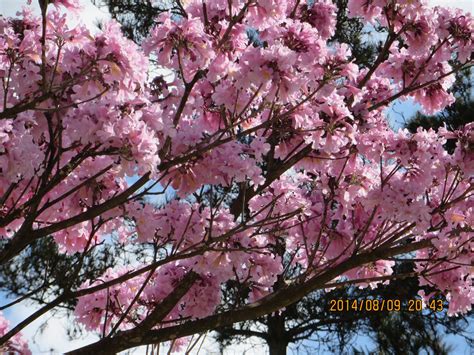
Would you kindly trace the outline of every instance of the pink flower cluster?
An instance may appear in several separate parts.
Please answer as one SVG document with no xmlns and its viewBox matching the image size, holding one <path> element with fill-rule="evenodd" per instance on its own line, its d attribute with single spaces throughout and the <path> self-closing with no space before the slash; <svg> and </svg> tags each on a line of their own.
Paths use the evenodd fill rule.
<svg viewBox="0 0 474 355">
<path fill-rule="evenodd" d="M 27 341 L 23 337 L 19 332 L 7 342 L 0 347 L 0 350 L 2 353 L 13 354 L 31 355 L 32 354 L 28 347 Z M 9 325 L 9 321 L 4 317 L 2 313 L 0 313 L 0 336 L 4 336 L 8 331 Z"/>
</svg>

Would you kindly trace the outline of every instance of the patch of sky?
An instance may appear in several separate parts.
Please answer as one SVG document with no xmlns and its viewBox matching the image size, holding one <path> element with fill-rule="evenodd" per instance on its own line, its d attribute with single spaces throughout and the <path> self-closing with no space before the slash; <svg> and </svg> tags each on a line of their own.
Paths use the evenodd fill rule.
<svg viewBox="0 0 474 355">
<path fill-rule="evenodd" d="M 162 184 L 152 180 L 147 183 L 136 192 L 136 195 L 145 192 L 144 198 L 147 202 L 152 204 L 156 206 L 161 206 L 174 197 L 176 191 L 170 186 L 163 186 Z M 137 182 L 140 177 L 141 176 L 135 175 L 130 177 L 126 177 L 126 183 L 130 186 Z"/>
<path fill-rule="evenodd" d="M 81 9 L 75 13 L 75 11 L 61 10 L 63 12 L 67 13 L 69 17 L 68 22 L 69 27 L 71 28 L 80 24 L 85 25 L 88 29 L 94 33 L 96 33 L 100 31 L 98 24 L 105 22 L 111 19 L 110 13 L 93 5 L 91 1 L 85 0 L 80 0 Z M 0 0 L 0 15 L 8 17 L 14 17 L 23 7 L 27 5 L 27 0 Z M 32 10 L 35 15 L 39 16 L 40 12 L 38 0 L 33 0 L 31 4 L 27 7 Z"/>
<path fill-rule="evenodd" d="M 386 116 L 391 128 L 396 131 L 403 129 L 413 116 L 419 111 L 421 111 L 422 107 L 412 99 L 410 98 L 404 100 L 397 100 L 392 103 L 385 111 Z"/>
</svg>

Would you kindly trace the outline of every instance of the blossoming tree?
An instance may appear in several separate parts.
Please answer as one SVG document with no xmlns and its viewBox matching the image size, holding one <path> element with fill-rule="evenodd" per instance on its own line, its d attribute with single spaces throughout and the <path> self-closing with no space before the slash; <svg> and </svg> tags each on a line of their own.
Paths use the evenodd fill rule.
<svg viewBox="0 0 474 355">
<path fill-rule="evenodd" d="M 144 257 L 108 270 L 99 278 L 85 281 L 80 288 L 71 286 L 11 329 L 3 318 L 0 341 L 4 349 L 28 352 L 21 330 L 47 312 L 76 299 L 75 317 L 88 331 L 100 333 L 101 340 L 71 353 L 112 353 L 142 345 L 172 341 L 175 349 L 189 341 L 188 336 L 278 311 L 315 290 L 350 284 L 373 287 L 390 281 L 395 258 L 413 259 L 420 282 L 438 290 L 421 296 L 426 302 L 438 291 L 447 296 L 451 315 L 469 310 L 474 299 L 472 270 L 474 189 L 473 125 L 453 133 L 420 130 L 415 134 L 389 129 L 383 112 L 395 100 L 413 99 L 431 114 L 454 102 L 449 90 L 455 72 L 473 65 L 473 18 L 458 10 L 428 7 L 422 0 L 350 0 L 350 15 L 362 17 L 367 24 L 385 29 L 385 43 L 372 67 L 362 69 L 352 62 L 347 45 L 327 43 L 334 31 L 336 7 L 329 1 L 263 1 L 249 0 L 187 1 L 180 16 L 163 13 L 141 49 L 124 37 L 117 23 L 109 23 L 95 36 L 82 26 L 70 28 L 61 8 L 76 9 L 75 0 L 40 0 L 41 17 L 37 18 L 26 7 L 18 18 L 0 18 L 0 203 L 0 232 L 3 242 L 0 251 L 0 264 L 13 263 L 19 254 L 41 238 L 53 238 L 63 253 L 81 256 L 65 278 L 73 281 L 83 273 L 84 257 L 104 243 L 119 245 L 143 244 L 150 252 Z M 251 289 L 246 301 L 238 307 L 216 310 L 221 302 L 221 285 L 230 280 Z M 157 207 L 153 196 L 174 189 L 178 197 Z M 456 151 L 449 155 L 442 147 L 447 135 L 458 138 Z"/>
</svg>

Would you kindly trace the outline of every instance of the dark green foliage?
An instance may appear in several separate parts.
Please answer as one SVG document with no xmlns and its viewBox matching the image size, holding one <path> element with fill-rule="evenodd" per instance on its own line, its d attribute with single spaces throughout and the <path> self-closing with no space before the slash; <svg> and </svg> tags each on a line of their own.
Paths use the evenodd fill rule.
<svg viewBox="0 0 474 355">
<path fill-rule="evenodd" d="M 179 1 L 169 0 L 156 1 L 152 0 L 92 0 L 94 4 L 100 7 L 105 7 L 109 11 L 113 18 L 117 20 L 122 26 L 123 32 L 128 38 L 133 40 L 138 43 L 147 37 L 154 24 L 156 16 L 163 12 L 170 10 L 176 14 L 183 15 L 183 10 Z"/>
<path fill-rule="evenodd" d="M 350 18 L 348 15 L 347 6 L 348 0 L 333 0 L 338 9 L 337 15 L 336 30 L 334 35 L 330 42 L 345 43 L 351 48 L 352 56 L 356 64 L 362 67 L 369 67 L 374 62 L 381 44 L 377 46 L 376 44 L 365 41 L 364 36 L 368 35 L 369 32 L 362 22 L 357 18 Z"/>
<path fill-rule="evenodd" d="M 43 304 L 70 289 L 76 289 L 86 280 L 95 280 L 108 268 L 115 265 L 117 254 L 106 245 L 101 245 L 91 249 L 83 258 L 81 254 L 67 255 L 60 253 L 53 238 L 49 237 L 38 240 L 32 244 L 14 259 L 11 263 L 0 266 L 0 290 L 13 298 L 17 298 L 32 293 L 30 299 Z M 63 307 L 73 309 L 74 303 L 63 304 Z M 77 271 L 81 265 L 80 272 Z"/>
</svg>

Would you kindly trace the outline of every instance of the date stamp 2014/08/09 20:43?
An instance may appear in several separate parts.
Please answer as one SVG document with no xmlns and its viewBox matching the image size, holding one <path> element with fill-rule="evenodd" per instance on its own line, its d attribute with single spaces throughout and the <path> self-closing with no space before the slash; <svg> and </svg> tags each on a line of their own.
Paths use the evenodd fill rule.
<svg viewBox="0 0 474 355">
<path fill-rule="evenodd" d="M 360 312 L 364 311 L 371 312 L 398 312 L 402 311 L 411 312 L 420 312 L 424 310 L 430 310 L 436 312 L 442 312 L 446 307 L 445 302 L 440 299 L 432 299 L 427 302 L 424 302 L 420 299 L 415 298 L 406 300 L 394 299 L 332 299 L 329 303 L 329 312 Z"/>
</svg>

